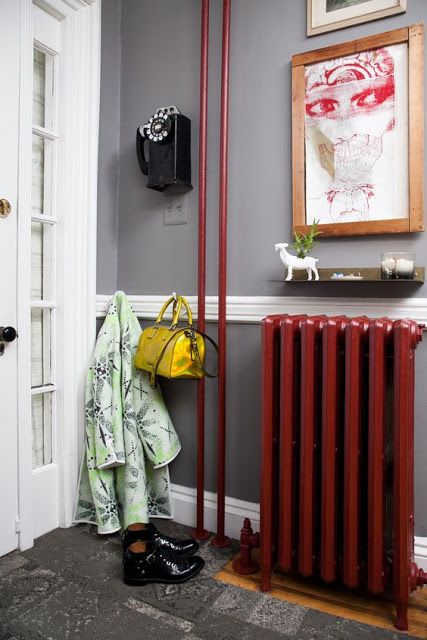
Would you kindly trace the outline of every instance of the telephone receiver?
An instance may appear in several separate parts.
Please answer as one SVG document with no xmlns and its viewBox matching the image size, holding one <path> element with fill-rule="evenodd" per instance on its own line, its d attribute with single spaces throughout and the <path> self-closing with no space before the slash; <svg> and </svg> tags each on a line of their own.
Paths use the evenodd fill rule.
<svg viewBox="0 0 427 640">
<path fill-rule="evenodd" d="M 147 139 L 143 131 L 141 133 L 142 127 L 137 128 L 136 141 L 136 146 L 137 156 L 141 170 L 144 175 L 148 175 L 148 164 L 147 160 L 145 156 L 144 147 L 145 140 Z"/>
<path fill-rule="evenodd" d="M 174 106 L 158 108 L 146 124 L 138 127 L 136 134 L 136 149 L 138 161 L 143 174 L 148 176 L 147 187 L 155 190 L 173 193 L 182 193 L 192 189 L 191 180 L 191 121 Z M 146 152 L 148 146 L 148 157 Z"/>
</svg>

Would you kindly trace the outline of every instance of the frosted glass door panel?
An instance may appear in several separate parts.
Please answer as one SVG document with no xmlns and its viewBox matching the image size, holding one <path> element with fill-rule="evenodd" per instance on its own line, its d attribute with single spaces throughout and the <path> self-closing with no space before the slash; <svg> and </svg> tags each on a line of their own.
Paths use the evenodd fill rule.
<svg viewBox="0 0 427 640">
<path fill-rule="evenodd" d="M 53 150 L 52 141 L 37 134 L 33 134 L 32 149 L 32 213 L 38 215 L 44 214 L 48 215 L 52 215 L 52 184 Z"/>
<path fill-rule="evenodd" d="M 49 261 L 52 261 L 53 249 L 54 232 L 51 225 L 43 223 L 39 221 L 33 221 L 31 225 L 31 298 L 33 301 L 50 300 L 53 295 L 53 273 Z"/>
<path fill-rule="evenodd" d="M 54 117 L 53 84 L 55 57 L 36 48 L 34 48 L 33 59 L 33 125 L 50 130 L 54 129 L 53 115 Z"/>
<path fill-rule="evenodd" d="M 44 213 L 44 186 L 45 164 L 45 149 L 46 143 L 45 139 L 37 135 L 33 135 L 32 150 L 32 212 L 40 214 Z"/>
<path fill-rule="evenodd" d="M 41 300 L 43 297 L 43 240 L 44 231 L 42 223 L 38 222 L 32 222 L 31 229 L 31 298 L 34 300 Z"/>
<path fill-rule="evenodd" d="M 33 66 L 34 73 L 33 80 L 33 124 L 43 127 L 45 127 L 46 85 L 46 54 L 37 49 L 34 49 Z"/>
<path fill-rule="evenodd" d="M 52 441 L 51 436 L 52 430 L 51 419 L 52 421 L 51 410 L 51 393 L 47 393 L 32 396 L 32 449 L 33 469 L 43 466 L 52 462 Z"/>
<path fill-rule="evenodd" d="M 32 309 L 31 314 L 31 350 L 32 388 L 51 384 L 51 351 L 50 336 L 51 332 L 50 321 L 51 310 L 47 309 Z"/>
</svg>

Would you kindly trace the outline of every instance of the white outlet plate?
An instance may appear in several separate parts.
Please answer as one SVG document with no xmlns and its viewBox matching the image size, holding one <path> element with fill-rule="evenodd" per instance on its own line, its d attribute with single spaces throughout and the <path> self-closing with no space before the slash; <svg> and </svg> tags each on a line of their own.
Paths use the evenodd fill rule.
<svg viewBox="0 0 427 640">
<path fill-rule="evenodd" d="M 163 214 L 163 224 L 166 226 L 187 224 L 188 220 L 188 196 L 166 196 L 166 201 Z"/>
</svg>

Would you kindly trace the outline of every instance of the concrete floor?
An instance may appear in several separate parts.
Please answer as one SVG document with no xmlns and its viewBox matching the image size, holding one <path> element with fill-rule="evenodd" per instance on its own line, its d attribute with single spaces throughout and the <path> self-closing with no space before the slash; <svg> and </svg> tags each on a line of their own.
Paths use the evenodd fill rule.
<svg viewBox="0 0 427 640">
<path fill-rule="evenodd" d="M 121 541 L 119 536 L 98 536 L 92 526 L 81 525 L 71 529 L 58 529 L 38 539 L 33 549 L 23 553 L 13 553 L 0 560 L 0 640 L 63 640 L 67 639 L 92 640 L 228 640 L 283 640 L 287 637 L 298 639 L 386 640 L 408 638 L 406 634 L 397 634 L 328 615 L 274 599 L 268 595 L 244 590 L 217 582 L 211 578 L 235 550 L 217 550 L 207 543 L 202 544 L 200 553 L 206 560 L 205 568 L 196 578 L 182 585 L 153 585 L 142 587 L 130 587 L 123 584 L 121 573 Z M 188 537 L 187 528 L 167 521 L 157 521 L 157 525 L 166 532 L 177 536 Z"/>
</svg>

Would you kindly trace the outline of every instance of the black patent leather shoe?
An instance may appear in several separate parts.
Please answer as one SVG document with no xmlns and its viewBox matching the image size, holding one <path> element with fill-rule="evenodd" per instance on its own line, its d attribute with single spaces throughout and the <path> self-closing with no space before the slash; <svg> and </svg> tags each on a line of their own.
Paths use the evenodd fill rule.
<svg viewBox="0 0 427 640">
<path fill-rule="evenodd" d="M 123 557 L 124 583 L 135 586 L 144 585 L 148 583 L 164 583 L 173 584 L 182 583 L 192 578 L 200 572 L 204 565 L 204 560 L 198 556 L 188 557 L 177 556 L 169 549 L 160 547 L 152 543 L 148 543 L 146 552 L 138 552 L 132 551 L 132 547 L 128 548 Z"/>
<path fill-rule="evenodd" d="M 125 529 L 122 534 L 123 548 L 124 552 L 132 543 L 140 541 L 151 542 L 160 547 L 169 549 L 174 553 L 180 556 L 187 556 L 194 555 L 198 549 L 198 543 L 191 539 L 183 540 L 178 540 L 162 533 L 151 523 L 148 523 L 144 529 Z"/>
</svg>

